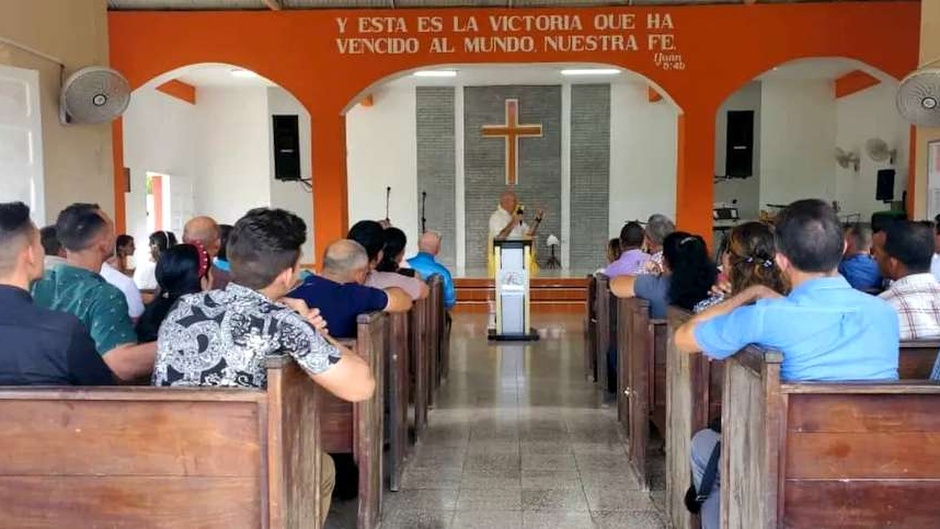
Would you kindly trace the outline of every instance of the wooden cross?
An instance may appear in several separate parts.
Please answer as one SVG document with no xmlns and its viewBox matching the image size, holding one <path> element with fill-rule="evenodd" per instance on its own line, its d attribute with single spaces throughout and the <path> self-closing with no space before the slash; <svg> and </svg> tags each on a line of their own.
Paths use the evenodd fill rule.
<svg viewBox="0 0 940 529">
<path fill-rule="evenodd" d="M 482 136 L 487 137 L 503 138 L 506 144 L 506 185 L 515 185 L 518 180 L 518 139 L 526 137 L 543 137 L 542 124 L 519 124 L 519 103 L 517 99 L 505 99 L 505 123 L 498 125 L 483 125 L 482 130 Z"/>
</svg>

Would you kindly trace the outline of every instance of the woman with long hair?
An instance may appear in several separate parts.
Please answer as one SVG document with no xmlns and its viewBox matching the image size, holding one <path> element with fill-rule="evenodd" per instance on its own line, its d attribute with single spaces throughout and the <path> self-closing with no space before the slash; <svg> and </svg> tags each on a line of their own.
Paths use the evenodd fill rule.
<svg viewBox="0 0 940 529">
<path fill-rule="evenodd" d="M 385 245 L 382 258 L 376 267 L 376 271 L 398 273 L 410 277 L 415 277 L 415 272 L 411 269 L 401 267 L 404 259 L 405 248 L 407 244 L 407 236 L 403 231 L 395 227 L 389 227 L 384 230 Z"/>
<path fill-rule="evenodd" d="M 156 277 L 161 293 L 147 306 L 136 327 L 139 341 L 143 343 L 155 341 L 161 324 L 178 299 L 183 296 L 207 290 L 211 282 L 210 271 L 210 259 L 207 252 L 200 245 L 185 244 L 171 247 L 163 253 L 156 265 Z"/>
<path fill-rule="evenodd" d="M 149 237 L 149 245 L 150 255 L 147 261 L 138 265 L 135 271 L 134 278 L 135 283 L 144 296 L 153 296 L 158 288 L 155 272 L 155 268 L 160 256 L 170 248 L 176 246 L 177 242 L 175 234 L 169 231 L 155 231 Z"/>
<path fill-rule="evenodd" d="M 759 222 L 748 222 L 734 228 L 725 239 L 720 257 L 722 265 L 722 273 L 710 297 L 694 306 L 694 311 L 699 312 L 722 301 L 726 298 L 739 293 L 752 285 L 763 285 L 785 296 L 790 289 L 785 277 L 775 261 L 776 251 L 774 234 L 770 225 Z"/>
<path fill-rule="evenodd" d="M 637 297 L 649 300 L 651 309 L 651 317 L 660 319 L 666 317 L 666 308 L 671 304 L 690 310 L 698 303 L 707 298 L 718 274 L 717 268 L 709 256 L 706 244 L 702 237 L 684 232 L 673 232 L 663 239 L 663 271 L 662 275 L 619 276 L 612 279 L 610 283 L 610 289 L 616 296 L 624 298 Z"/>
</svg>

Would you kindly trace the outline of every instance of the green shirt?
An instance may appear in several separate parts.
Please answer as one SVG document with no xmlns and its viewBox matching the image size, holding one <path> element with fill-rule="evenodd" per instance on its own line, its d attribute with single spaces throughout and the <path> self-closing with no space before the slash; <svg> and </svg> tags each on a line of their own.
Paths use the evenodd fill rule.
<svg viewBox="0 0 940 529">
<path fill-rule="evenodd" d="M 126 299 L 121 291 L 108 283 L 98 274 L 65 264 L 61 264 L 45 272 L 44 278 L 33 285 L 32 294 L 35 304 L 43 308 L 70 313 L 78 318 L 89 332 L 96 345 L 97 352 L 102 355 L 123 344 L 137 344 L 137 339 L 133 324 L 129 317 Z"/>
</svg>

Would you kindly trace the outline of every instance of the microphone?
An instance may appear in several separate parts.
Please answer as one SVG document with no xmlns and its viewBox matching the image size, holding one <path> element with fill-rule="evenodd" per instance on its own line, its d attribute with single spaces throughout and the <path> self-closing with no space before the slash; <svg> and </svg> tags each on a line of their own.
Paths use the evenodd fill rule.
<svg viewBox="0 0 940 529">
<path fill-rule="evenodd" d="M 390 223 L 389 214 L 389 206 L 390 200 L 391 186 L 387 186 L 386 203 L 386 215 L 385 220 Z"/>
<path fill-rule="evenodd" d="M 426 233 L 426 204 L 427 192 L 422 190 L 421 214 L 421 233 Z"/>
</svg>

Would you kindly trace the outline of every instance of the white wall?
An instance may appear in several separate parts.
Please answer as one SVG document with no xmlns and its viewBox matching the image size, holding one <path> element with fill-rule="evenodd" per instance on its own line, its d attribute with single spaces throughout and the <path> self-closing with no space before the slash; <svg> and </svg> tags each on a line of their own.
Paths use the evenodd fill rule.
<svg viewBox="0 0 940 529">
<path fill-rule="evenodd" d="M 665 100 L 653 103 L 648 101 L 648 89 L 646 84 L 637 82 L 619 82 L 611 85 L 610 213 L 609 226 L 609 237 L 617 237 L 625 221 L 639 219 L 645 221 L 651 214 L 662 213 L 675 220 L 677 144 L 677 110 Z"/>
<path fill-rule="evenodd" d="M 385 217 L 386 186 L 392 186 L 389 214 L 392 223 L 408 235 L 407 256 L 417 252 L 417 234 L 419 230 L 416 212 L 418 208 L 417 188 L 416 133 L 416 106 L 415 87 L 409 83 L 391 83 L 373 92 L 373 107 L 357 105 L 347 113 L 347 166 L 350 225 L 362 219 L 380 220 Z"/>
<path fill-rule="evenodd" d="M 318 261 L 315 251 L 313 237 L 314 220 L 313 211 L 313 195 L 298 182 L 283 182 L 275 179 L 273 135 L 269 134 L 268 144 L 269 164 L 270 206 L 292 211 L 303 219 L 308 228 L 307 241 L 303 247 L 302 263 L 310 264 Z M 301 173 L 302 178 L 311 178 L 311 123 L 310 114 L 294 96 L 280 87 L 271 87 L 267 89 L 268 105 L 268 123 L 271 124 L 271 116 L 277 114 L 298 115 Z"/>
<path fill-rule="evenodd" d="M 193 180 L 196 215 L 209 215 L 221 223 L 233 224 L 250 208 L 271 205 L 269 144 L 271 136 L 266 87 L 200 87 L 196 90 L 198 123 L 199 148 L 197 176 Z"/>
<path fill-rule="evenodd" d="M 783 79 L 762 81 L 761 121 L 760 204 L 787 204 L 800 198 L 820 198 L 828 201 L 834 199 L 836 191 L 833 154 L 836 136 L 836 105 L 832 80 L 793 80 Z"/>
<path fill-rule="evenodd" d="M 753 174 L 750 178 L 721 180 L 717 181 L 714 188 L 714 203 L 732 203 L 736 200 L 741 219 L 757 219 L 760 211 L 760 202 L 761 116 L 761 81 L 756 81 L 747 84 L 725 101 L 716 115 L 715 175 L 724 176 L 726 172 L 727 111 L 754 111 L 754 145 Z"/>
<path fill-rule="evenodd" d="M 146 240 L 149 235 L 146 214 L 146 172 L 151 172 L 191 178 L 198 174 L 198 163 L 200 137 L 197 130 L 197 112 L 195 106 L 151 88 L 142 88 L 134 92 L 129 106 L 123 117 L 124 143 L 124 163 L 131 171 L 131 192 L 125 194 L 127 227 L 126 232 L 134 237 L 138 248 L 137 259 L 146 259 L 148 253 Z"/>
<path fill-rule="evenodd" d="M 896 171 L 895 180 L 895 200 L 900 201 L 907 186 L 910 135 L 909 125 L 900 118 L 895 106 L 896 85 L 892 83 L 884 83 L 839 99 L 836 104 L 837 122 L 836 145 L 846 150 L 851 150 L 861 154 L 860 170 L 856 172 L 850 168 L 844 169 L 833 163 L 836 179 L 836 199 L 841 204 L 843 214 L 860 213 L 862 221 L 867 221 L 873 212 L 889 209 L 889 205 L 875 200 L 877 170 L 893 167 Z M 879 163 L 872 160 L 865 151 L 865 142 L 873 137 L 885 140 L 891 149 L 898 149 L 893 166 L 886 162 Z"/>
</svg>

